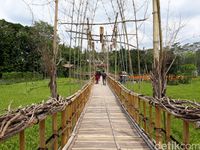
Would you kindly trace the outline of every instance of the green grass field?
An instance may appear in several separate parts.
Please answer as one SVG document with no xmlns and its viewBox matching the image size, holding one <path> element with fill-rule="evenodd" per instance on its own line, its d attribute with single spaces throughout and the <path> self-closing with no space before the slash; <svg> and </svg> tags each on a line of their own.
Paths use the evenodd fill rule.
<svg viewBox="0 0 200 150">
<path fill-rule="evenodd" d="M 24 107 L 22 106 L 30 105 L 33 103 L 38 103 L 44 100 L 44 101 L 48 99 L 50 97 L 50 93 L 48 85 L 49 80 L 38 80 L 40 81 L 26 82 L 10 84 L 0 84 L 0 106 L 1 114 L 5 112 L 9 105 L 11 104 L 12 109 L 14 109 L 20 106 Z M 60 96 L 66 97 L 73 94 L 74 93 L 83 86 L 86 81 L 79 81 L 74 79 L 60 78 L 57 80 L 58 88 L 58 92 Z M 29 150 L 34 150 L 38 148 L 39 139 L 38 130 L 38 125 L 34 125 L 34 126 L 25 130 L 26 144 L 26 149 Z M 0 150 L 14 150 L 19 149 L 19 146 L 18 135 L 15 136 L 1 143 L 0 144 Z M 52 121 L 51 117 L 48 117 L 46 121 L 46 138 L 50 137 L 52 133 L 52 126 L 51 128 Z M 61 118 L 59 112 L 58 121 L 58 126 L 60 126 Z"/>
<path fill-rule="evenodd" d="M 3 113 L 8 107 L 10 104 L 12 109 L 20 106 L 24 106 L 29 105 L 33 103 L 38 103 L 44 101 L 42 100 L 47 100 L 50 96 L 50 91 L 48 86 L 49 80 L 45 79 L 47 80 L 42 80 L 30 82 L 26 82 L 10 84 L 0 84 L 0 113 Z M 57 82 L 58 86 L 58 92 L 60 96 L 66 97 L 72 94 L 78 90 L 84 83 L 82 84 L 77 80 L 70 79 L 64 78 L 58 78 Z"/>
<path fill-rule="evenodd" d="M 200 77 L 199 77 L 192 80 L 191 84 L 186 84 L 172 85 L 168 85 L 167 88 L 167 96 L 168 96 L 174 99 L 185 99 L 200 102 Z M 139 90 L 139 86 L 137 83 L 135 84 L 128 82 L 125 85 L 126 87 L 135 91 L 135 92 L 150 96 L 152 96 L 152 87 L 150 82 L 143 82 L 141 83 L 141 87 Z M 182 120 L 178 119 L 179 118 L 172 117 L 171 128 L 171 134 L 180 142 L 184 141 L 183 140 L 182 137 L 183 129 L 183 125 Z M 200 144 L 200 129 L 197 129 L 194 124 L 190 124 L 190 143 L 195 144 Z"/>
<path fill-rule="evenodd" d="M 170 97 L 174 99 L 183 99 L 194 100 L 200 102 L 200 77 L 196 78 L 194 78 L 191 83 L 192 84 L 186 84 L 172 85 L 168 85 L 167 88 L 167 96 Z M 139 87 L 138 83 L 134 84 L 133 84 L 129 82 L 126 83 L 125 86 L 130 89 L 134 90 L 135 92 L 150 96 L 152 96 L 152 86 L 150 82 L 148 82 L 144 81 L 146 82 L 141 82 L 141 86 L 140 90 Z"/>
</svg>

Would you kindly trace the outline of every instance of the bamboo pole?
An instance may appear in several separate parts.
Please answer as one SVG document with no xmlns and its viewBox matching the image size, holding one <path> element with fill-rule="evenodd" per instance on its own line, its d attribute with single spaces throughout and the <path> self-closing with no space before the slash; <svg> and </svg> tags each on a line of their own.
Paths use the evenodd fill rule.
<svg viewBox="0 0 200 150">
<path fill-rule="evenodd" d="M 19 149 L 21 150 L 25 150 L 25 134 L 23 129 L 19 134 Z"/>
<path fill-rule="evenodd" d="M 183 120 L 183 138 L 184 150 L 189 150 L 189 122 L 185 120 Z"/>
<path fill-rule="evenodd" d="M 161 149 L 162 142 L 161 129 L 161 110 L 159 106 L 157 106 L 155 107 L 156 111 L 156 115 L 155 113 L 156 120 L 155 122 L 156 130 L 156 145 L 158 149 Z"/>
<path fill-rule="evenodd" d="M 57 113 L 56 113 L 52 115 L 52 128 L 54 136 L 53 149 L 56 150 L 58 149 L 58 135 L 57 137 L 58 134 L 58 130 L 57 132 L 58 128 L 57 125 L 58 127 L 57 122 Z"/>
<path fill-rule="evenodd" d="M 146 116 L 147 118 L 146 113 L 146 103 L 143 99 L 143 111 L 144 119 L 143 117 L 144 121 L 143 119 L 144 125 L 143 126 L 146 133 L 147 131 L 147 123 Z"/>
<path fill-rule="evenodd" d="M 61 113 L 61 122 L 62 130 L 61 143 L 61 147 L 64 147 L 67 141 L 67 132 L 66 127 L 67 115 L 66 117 L 67 113 L 66 110 L 67 112 L 67 106 Z"/>
<path fill-rule="evenodd" d="M 133 19 L 127 20 L 117 21 L 117 24 L 122 23 L 123 24 L 125 22 L 142 22 L 147 20 L 149 18 L 145 18 L 143 19 L 139 19 L 135 20 Z M 89 25 L 95 26 L 95 25 L 99 26 L 100 25 L 111 25 L 116 23 L 114 22 L 105 22 L 101 23 L 90 23 Z M 62 22 L 59 24 L 63 25 L 61 24 L 74 25 L 87 25 L 87 23 L 77 23 L 71 22 L 73 23 L 67 22 Z"/>
<path fill-rule="evenodd" d="M 152 136 L 153 132 L 153 123 L 152 110 L 152 106 L 153 105 L 149 104 L 149 133 L 150 139 L 153 139 L 153 134 Z"/>
<path fill-rule="evenodd" d="M 45 120 L 41 120 L 39 123 L 39 148 L 41 149 L 45 149 L 46 148 L 45 139 Z"/>
<path fill-rule="evenodd" d="M 57 57 L 58 53 L 57 38 L 57 30 L 58 14 L 58 0 L 55 0 L 55 10 L 54 25 L 53 43 L 53 58 L 51 66 L 50 81 L 50 88 L 51 94 L 53 98 L 57 98 L 57 91 L 56 76 L 56 70 L 57 72 L 56 65 Z"/>
<path fill-rule="evenodd" d="M 170 131 L 171 127 L 171 114 L 169 113 L 167 113 L 166 122 L 166 140 L 167 146 L 167 150 L 170 150 L 170 141 L 171 129 Z"/>
<path fill-rule="evenodd" d="M 156 67 L 156 65 L 159 65 L 155 63 L 159 63 L 159 26 L 158 15 L 157 0 L 153 0 L 153 49 L 154 63 L 154 67 Z"/>
</svg>

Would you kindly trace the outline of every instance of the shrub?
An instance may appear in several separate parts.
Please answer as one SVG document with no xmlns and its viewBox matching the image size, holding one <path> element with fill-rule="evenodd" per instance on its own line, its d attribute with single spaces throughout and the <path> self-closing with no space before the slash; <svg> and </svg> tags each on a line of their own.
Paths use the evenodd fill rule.
<svg viewBox="0 0 200 150">
<path fill-rule="evenodd" d="M 181 78 L 179 79 L 179 83 L 184 84 L 190 84 L 192 80 L 192 77 L 186 77 L 188 76 Z"/>
<path fill-rule="evenodd" d="M 187 64 L 180 66 L 180 71 L 181 75 L 188 76 L 192 76 L 193 74 L 197 69 L 197 67 L 193 64 Z"/>
<path fill-rule="evenodd" d="M 167 84 L 170 85 L 179 85 L 179 80 L 168 80 Z"/>
</svg>

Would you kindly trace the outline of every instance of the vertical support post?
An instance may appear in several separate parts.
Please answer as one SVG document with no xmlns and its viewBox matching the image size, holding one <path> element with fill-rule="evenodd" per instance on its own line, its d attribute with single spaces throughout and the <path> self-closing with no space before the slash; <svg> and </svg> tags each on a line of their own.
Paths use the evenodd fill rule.
<svg viewBox="0 0 200 150">
<path fill-rule="evenodd" d="M 144 123 L 144 129 L 146 133 L 147 131 L 147 122 L 146 117 L 147 119 L 146 112 L 146 103 L 143 99 L 143 111 L 144 115 L 143 113 L 144 119 L 143 117 L 144 121 L 143 120 Z"/>
<path fill-rule="evenodd" d="M 169 113 L 167 113 L 166 122 L 166 140 L 167 146 L 167 150 L 170 150 L 170 139 L 171 129 L 170 131 L 171 127 L 171 114 Z"/>
<path fill-rule="evenodd" d="M 141 101 L 139 97 L 138 96 L 138 101 L 139 109 L 138 113 L 139 119 L 139 126 L 142 127 L 142 117 L 140 112 L 142 112 Z"/>
<path fill-rule="evenodd" d="M 149 104 L 149 133 L 150 139 L 153 139 L 153 134 L 152 136 L 153 130 L 153 123 L 152 118 L 153 120 L 152 113 L 152 106 L 153 105 Z"/>
<path fill-rule="evenodd" d="M 183 138 L 184 150 L 189 150 L 189 122 L 185 120 L 183 120 Z"/>
<path fill-rule="evenodd" d="M 68 140 L 71 133 L 71 122 L 70 117 L 71 119 L 70 112 L 70 106 L 71 104 L 67 106 L 66 109 L 67 113 L 66 111 L 67 114 L 66 119 L 67 125 L 66 123 L 67 129 L 67 140 Z"/>
<path fill-rule="evenodd" d="M 134 97 L 135 101 L 135 105 L 136 117 L 136 121 L 138 125 L 139 123 L 139 111 L 138 102 L 139 104 L 138 96 L 134 96 L 135 98 Z"/>
<path fill-rule="evenodd" d="M 39 124 L 39 148 L 41 149 L 45 149 L 46 148 L 45 139 L 45 119 L 44 119 L 40 121 Z"/>
<path fill-rule="evenodd" d="M 157 0 L 153 0 L 153 49 L 154 63 L 154 67 L 157 65 L 159 65 L 155 63 L 159 63 L 159 26 L 158 11 L 157 4 Z"/>
<path fill-rule="evenodd" d="M 21 150 L 25 150 L 25 134 L 23 129 L 19 134 L 19 149 Z"/>
<path fill-rule="evenodd" d="M 61 143 L 61 147 L 64 147 L 67 141 L 67 135 L 66 124 L 67 116 L 66 118 L 67 112 L 66 114 L 67 108 L 67 106 L 61 113 L 61 122 L 62 130 Z"/>
<path fill-rule="evenodd" d="M 161 149 L 162 142 L 161 129 L 161 108 L 160 110 L 159 106 L 155 106 L 156 112 L 155 116 L 156 118 L 155 127 L 156 125 L 156 145 L 158 149 Z"/>
<path fill-rule="evenodd" d="M 107 58 L 106 57 L 107 67 L 107 75 L 109 75 L 109 47 L 108 47 L 106 52 Z"/>
<path fill-rule="evenodd" d="M 89 55 L 89 67 L 90 79 L 92 75 L 91 70 L 92 70 L 91 65 L 91 33 L 89 24 L 89 20 L 87 17 L 87 27 L 88 25 L 87 34 L 88 43 Z"/>
<path fill-rule="evenodd" d="M 132 107 L 131 111 L 132 109 L 131 113 L 132 111 L 132 116 L 134 119 L 135 121 L 136 119 L 136 114 L 135 101 L 135 97 L 136 96 L 132 95 Z"/>
<path fill-rule="evenodd" d="M 53 149 L 56 150 L 58 149 L 58 133 L 57 129 L 58 131 L 57 122 L 57 113 L 54 113 L 52 116 L 52 128 L 54 136 Z"/>
</svg>

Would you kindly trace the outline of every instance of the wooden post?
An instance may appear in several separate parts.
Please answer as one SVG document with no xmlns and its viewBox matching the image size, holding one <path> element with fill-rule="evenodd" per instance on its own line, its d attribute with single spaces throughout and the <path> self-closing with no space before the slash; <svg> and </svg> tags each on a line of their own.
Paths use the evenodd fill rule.
<svg viewBox="0 0 200 150">
<path fill-rule="evenodd" d="M 154 66 L 159 64 L 155 64 L 157 60 L 157 63 L 159 63 L 159 24 L 158 15 L 157 0 L 153 0 L 153 50 L 154 62 Z"/>
<path fill-rule="evenodd" d="M 130 91 L 128 94 L 128 111 L 131 116 L 133 115 L 131 115 L 132 103 L 132 97 Z"/>
<path fill-rule="evenodd" d="M 138 102 L 139 104 L 138 96 L 135 96 L 135 105 L 136 117 L 136 121 L 138 125 L 139 123 L 139 111 Z"/>
<path fill-rule="evenodd" d="M 131 96 L 132 102 L 132 109 L 131 107 L 132 116 L 134 119 L 135 120 L 136 120 L 136 116 L 135 113 L 136 115 L 135 102 L 135 96 L 133 95 Z"/>
<path fill-rule="evenodd" d="M 19 149 L 21 150 L 25 150 L 25 134 L 23 129 L 19 134 Z"/>
<path fill-rule="evenodd" d="M 104 27 L 101 26 L 100 29 L 100 42 L 103 43 L 103 39 L 104 31 Z"/>
<path fill-rule="evenodd" d="M 157 107 L 156 105 L 155 110 L 156 108 L 156 114 L 155 115 L 156 119 L 155 123 L 156 129 L 156 145 L 158 149 L 161 149 L 162 142 L 161 129 L 161 110 L 158 105 Z"/>
<path fill-rule="evenodd" d="M 57 91 L 56 76 L 56 69 L 57 71 L 56 67 L 58 51 L 58 47 L 57 45 L 58 39 L 57 35 L 58 15 L 58 0 L 55 0 L 55 11 L 54 24 L 54 28 L 53 43 L 53 57 L 51 61 L 52 61 L 51 68 L 50 79 L 50 83 L 49 85 L 51 94 L 53 98 L 57 98 Z"/>
<path fill-rule="evenodd" d="M 183 138 L 184 150 L 189 150 L 189 122 L 185 120 L 183 120 Z"/>
<path fill-rule="evenodd" d="M 170 132 L 171 126 L 171 114 L 169 113 L 167 113 L 166 122 L 166 140 L 167 146 L 167 150 L 170 150 L 170 138 L 171 130 Z"/>
<path fill-rule="evenodd" d="M 61 113 L 61 122 L 62 130 L 61 143 L 61 147 L 64 147 L 67 141 L 67 135 L 66 124 L 67 116 L 66 118 L 67 112 L 66 114 L 67 108 L 66 110 L 67 106 Z"/>
<path fill-rule="evenodd" d="M 54 136 L 53 149 L 56 150 L 58 149 L 58 133 L 57 129 L 58 131 L 57 122 L 57 113 L 54 113 L 52 116 L 52 128 Z"/>
<path fill-rule="evenodd" d="M 152 136 L 153 132 L 153 123 L 152 119 L 153 121 L 152 112 L 152 106 L 153 105 L 149 104 L 149 133 L 150 139 L 153 139 L 153 134 Z"/>
<path fill-rule="evenodd" d="M 45 118 L 43 121 L 42 119 L 39 123 L 39 148 L 41 149 L 45 149 L 46 148 L 45 139 Z"/>
<path fill-rule="evenodd" d="M 92 69 L 91 66 L 92 68 L 91 63 L 91 59 L 92 61 L 91 56 L 91 44 L 90 46 L 91 42 L 91 38 L 90 37 L 91 33 L 89 24 L 89 20 L 87 17 L 87 25 L 88 29 L 87 30 L 88 42 L 89 56 L 89 67 L 90 79 L 92 77 L 92 73 L 91 72 Z"/>
<path fill-rule="evenodd" d="M 143 111 L 144 115 L 143 113 L 144 117 L 143 119 L 144 119 L 143 123 L 144 121 L 144 129 L 146 133 L 147 131 L 147 123 L 146 116 L 147 118 L 146 113 L 146 103 L 143 99 Z"/>
<path fill-rule="evenodd" d="M 67 141 L 69 139 L 71 132 L 71 122 L 70 117 L 71 119 L 70 112 L 70 105 L 72 104 L 68 105 L 66 109 L 67 111 L 67 117 L 66 115 L 67 120 L 66 118 L 67 124 L 66 123 L 67 126 Z"/>
<path fill-rule="evenodd" d="M 142 112 L 141 101 L 139 97 L 138 96 L 138 101 L 139 109 L 138 113 L 139 119 L 139 126 L 142 127 L 142 117 L 140 112 Z"/>
</svg>

